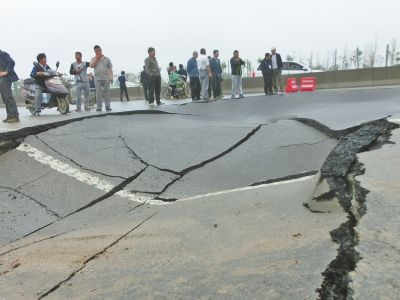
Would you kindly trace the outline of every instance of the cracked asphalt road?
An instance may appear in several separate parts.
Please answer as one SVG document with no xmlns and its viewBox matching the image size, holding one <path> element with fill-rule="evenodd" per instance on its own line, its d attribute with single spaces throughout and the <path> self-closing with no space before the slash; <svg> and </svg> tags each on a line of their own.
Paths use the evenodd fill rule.
<svg viewBox="0 0 400 300">
<path fill-rule="evenodd" d="M 159 111 L 135 112 L 80 120 L 48 130 L 35 128 L 19 147 L 0 156 L 0 287 L 2 299 L 176 299 L 199 298 L 236 299 L 315 299 L 324 278 L 321 274 L 335 257 L 337 246 L 332 240 L 329 232 L 346 222 L 347 214 L 342 210 L 333 210 L 329 213 L 314 213 L 302 205 L 311 201 L 320 176 L 318 172 L 333 149 L 342 133 L 365 122 L 383 118 L 400 111 L 398 96 L 400 89 L 387 89 L 317 92 L 274 97 L 252 97 L 239 101 L 223 101 L 163 107 Z M 312 127 L 305 119 L 320 125 Z"/>
</svg>

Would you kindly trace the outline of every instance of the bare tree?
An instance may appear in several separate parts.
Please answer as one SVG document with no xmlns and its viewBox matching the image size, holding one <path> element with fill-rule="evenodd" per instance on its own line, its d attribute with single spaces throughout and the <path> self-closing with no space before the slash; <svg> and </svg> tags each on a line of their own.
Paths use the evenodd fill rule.
<svg viewBox="0 0 400 300">
<path fill-rule="evenodd" d="M 329 52 L 327 56 L 326 55 L 325 64 L 325 69 L 328 70 L 332 70 L 331 61 L 331 55 Z"/>
<path fill-rule="evenodd" d="M 376 65 L 378 56 L 377 49 L 377 43 L 376 41 L 373 45 L 369 45 L 364 52 L 364 57 L 363 61 L 364 61 L 363 67 L 366 68 L 374 68 Z"/>
<path fill-rule="evenodd" d="M 343 51 L 343 54 L 339 58 L 341 62 L 341 69 L 344 70 L 348 70 L 350 66 L 350 62 L 348 52 L 347 46 L 346 46 Z"/>
<path fill-rule="evenodd" d="M 359 69 L 363 58 L 362 56 L 363 52 L 360 50 L 358 46 L 357 47 L 352 56 L 350 59 L 350 61 L 354 64 L 357 69 Z"/>
<path fill-rule="evenodd" d="M 313 55 L 314 57 L 313 52 L 311 52 L 310 55 L 307 60 L 308 64 L 308 68 L 309 66 L 312 70 L 313 66 Z"/>
<path fill-rule="evenodd" d="M 399 54 L 399 51 L 397 49 L 398 44 L 397 39 L 393 38 L 391 41 L 390 46 L 390 55 L 389 53 L 390 59 L 390 65 L 394 65 L 394 64 L 399 61 L 395 58 L 398 58 Z"/>
</svg>

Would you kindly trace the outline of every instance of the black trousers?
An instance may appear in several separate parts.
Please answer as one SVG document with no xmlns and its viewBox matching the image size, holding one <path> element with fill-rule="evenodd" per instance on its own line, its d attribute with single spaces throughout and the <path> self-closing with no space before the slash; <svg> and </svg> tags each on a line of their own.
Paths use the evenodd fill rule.
<svg viewBox="0 0 400 300">
<path fill-rule="evenodd" d="M 172 90 L 172 97 L 174 97 L 175 99 L 176 95 L 176 85 L 170 85 L 170 86 Z"/>
<path fill-rule="evenodd" d="M 12 83 L 8 78 L 7 76 L 2 76 L 4 77 L 0 77 L 0 94 L 3 101 L 5 105 L 7 114 L 7 118 L 12 117 L 18 117 L 19 115 L 15 99 L 14 98 L 12 92 Z"/>
<path fill-rule="evenodd" d="M 273 87 L 273 78 L 272 74 L 271 76 L 266 75 L 268 76 L 264 76 L 264 90 L 266 95 L 272 95 L 274 94 Z"/>
<path fill-rule="evenodd" d="M 199 77 L 190 77 L 190 79 L 191 95 L 193 100 L 199 100 L 200 98 L 200 90 L 201 90 Z"/>
<path fill-rule="evenodd" d="M 213 94 L 214 98 L 217 98 L 221 96 L 222 94 L 221 83 L 221 79 L 220 75 L 216 74 L 213 74 L 212 78 L 212 82 Z"/>
<path fill-rule="evenodd" d="M 145 100 L 149 101 L 149 87 L 147 85 L 143 85 L 144 94 Z"/>
<path fill-rule="evenodd" d="M 123 94 L 124 92 L 127 100 L 128 102 L 129 100 L 129 98 L 127 88 L 126 86 L 120 86 L 120 99 L 122 102 L 123 98 Z"/>
<path fill-rule="evenodd" d="M 160 104 L 161 82 L 161 77 L 159 76 L 154 76 L 154 75 L 150 77 L 149 96 L 149 103 L 154 103 L 155 98 L 158 105 L 159 104 Z"/>
</svg>

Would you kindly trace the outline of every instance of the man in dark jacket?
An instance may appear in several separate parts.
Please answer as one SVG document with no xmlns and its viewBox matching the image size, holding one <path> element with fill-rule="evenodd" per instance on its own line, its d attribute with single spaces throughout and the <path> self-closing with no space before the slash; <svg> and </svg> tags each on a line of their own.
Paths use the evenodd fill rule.
<svg viewBox="0 0 400 300">
<path fill-rule="evenodd" d="M 273 74 L 274 74 L 271 57 L 270 53 L 266 53 L 265 56 L 264 60 L 262 61 L 260 65 L 260 69 L 262 72 L 264 80 L 264 90 L 266 95 L 272 95 L 274 94 L 273 89 Z"/>
<path fill-rule="evenodd" d="M 239 93 L 239 98 L 244 98 L 242 86 L 242 67 L 245 63 L 239 56 L 239 51 L 235 50 L 233 54 L 233 56 L 230 61 L 231 66 L 232 78 L 232 93 L 231 99 L 235 99 L 235 94 Z"/>
<path fill-rule="evenodd" d="M 183 78 L 184 82 L 187 82 L 187 78 L 188 74 L 186 70 L 185 70 L 183 65 L 181 63 L 179 66 L 179 70 L 176 72 L 180 75 L 184 77 Z"/>
<path fill-rule="evenodd" d="M 14 123 L 19 122 L 19 115 L 16 103 L 12 93 L 12 83 L 19 80 L 17 75 L 14 70 L 15 63 L 8 53 L 4 52 L 0 50 L 0 93 L 3 101 L 6 107 L 7 117 L 2 121 L 5 123 Z"/>
<path fill-rule="evenodd" d="M 189 59 L 187 63 L 187 71 L 189 75 L 190 79 L 190 83 L 192 100 L 196 101 L 200 100 L 200 86 L 199 73 L 197 61 L 198 56 L 198 52 L 194 50 L 192 58 Z"/>
<path fill-rule="evenodd" d="M 45 54 L 40 52 L 37 56 L 37 64 L 35 64 L 30 74 L 31 78 L 35 79 L 36 84 L 35 103 L 35 115 L 40 115 L 42 103 L 42 93 L 47 91 L 47 89 L 45 84 L 46 76 L 46 72 L 50 75 L 55 75 L 56 73 L 55 71 L 51 70 L 51 69 L 47 64 L 47 59 Z"/>
<path fill-rule="evenodd" d="M 128 90 L 127 91 L 126 80 L 125 71 L 122 71 L 120 77 L 119 75 L 118 80 L 120 88 L 120 97 L 121 103 L 123 100 L 123 94 L 124 92 L 127 100 L 128 101 L 129 101 Z"/>
<path fill-rule="evenodd" d="M 271 60 L 272 60 L 273 72 L 273 80 L 275 93 L 279 92 L 280 93 L 284 93 L 284 86 L 283 82 L 282 75 L 283 64 L 281 56 L 279 53 L 276 53 L 276 49 L 274 46 L 271 50 L 272 55 Z"/>
<path fill-rule="evenodd" d="M 160 102 L 161 84 L 161 78 L 160 69 L 158 63 L 158 62 L 155 56 L 156 54 L 155 50 L 153 47 L 149 47 L 148 50 L 148 56 L 145 60 L 145 70 L 149 78 L 149 104 L 154 107 L 154 100 L 156 100 L 157 106 L 162 105 L 161 100 Z"/>
<path fill-rule="evenodd" d="M 148 91 L 149 89 L 149 78 L 145 70 L 145 66 L 144 65 L 143 70 L 140 74 L 140 81 L 143 87 L 145 100 L 149 101 Z"/>
<path fill-rule="evenodd" d="M 220 99 L 222 95 L 221 83 L 222 79 L 222 69 L 219 57 L 219 53 L 218 49 L 213 51 L 213 56 L 214 56 L 210 61 L 210 68 L 212 75 L 212 84 L 214 99 Z"/>
</svg>

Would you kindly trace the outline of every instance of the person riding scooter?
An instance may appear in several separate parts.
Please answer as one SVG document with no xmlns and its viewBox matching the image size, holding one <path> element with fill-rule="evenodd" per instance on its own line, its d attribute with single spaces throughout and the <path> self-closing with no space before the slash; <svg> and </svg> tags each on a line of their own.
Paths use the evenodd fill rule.
<svg viewBox="0 0 400 300">
<path fill-rule="evenodd" d="M 56 75 L 58 73 L 51 69 L 47 64 L 47 59 L 45 53 L 39 53 L 37 56 L 37 60 L 38 64 L 35 64 L 31 72 L 30 76 L 34 79 L 36 83 L 35 100 L 35 111 L 34 115 L 40 115 L 42 106 L 42 93 L 48 91 L 45 84 L 46 76 L 52 75 Z"/>
</svg>

